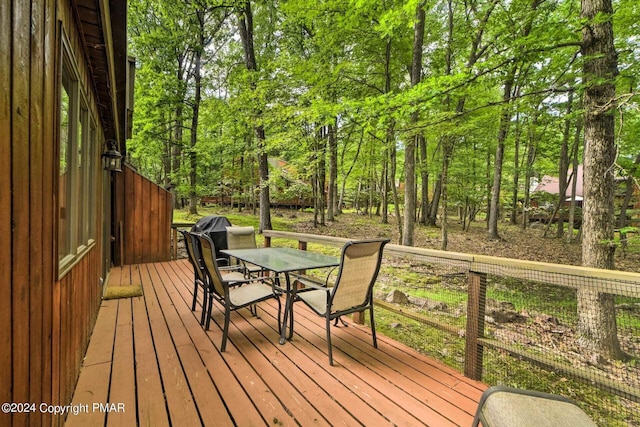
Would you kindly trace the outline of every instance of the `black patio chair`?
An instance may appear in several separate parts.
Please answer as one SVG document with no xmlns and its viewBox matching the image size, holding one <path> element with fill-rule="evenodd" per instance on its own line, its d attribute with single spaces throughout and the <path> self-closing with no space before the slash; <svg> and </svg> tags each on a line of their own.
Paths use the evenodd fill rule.
<svg viewBox="0 0 640 427">
<path fill-rule="evenodd" d="M 194 284 L 193 297 L 191 311 L 195 311 L 197 302 L 197 296 L 199 287 L 203 289 L 203 312 L 201 318 L 201 324 L 203 324 L 205 316 L 204 309 L 206 306 L 207 288 L 206 284 L 207 280 L 199 250 L 199 245 L 196 237 L 193 233 L 183 230 L 178 230 L 183 236 L 188 257 L 194 271 Z"/>
<path fill-rule="evenodd" d="M 227 249 L 253 249 L 257 248 L 255 233 L 255 228 L 252 226 L 227 226 L 226 229 Z M 240 265 L 243 267 L 246 278 L 264 273 L 261 267 L 248 263 L 234 259 L 230 259 L 230 265 Z"/>
<path fill-rule="evenodd" d="M 223 337 L 221 345 L 221 351 L 225 351 L 231 312 L 246 307 L 250 309 L 252 305 L 273 298 L 278 301 L 278 331 L 281 326 L 281 306 L 280 295 L 277 289 L 271 284 L 265 283 L 270 279 L 266 277 L 250 278 L 245 278 L 243 274 L 238 272 L 229 272 L 222 275 L 215 256 L 215 246 L 211 238 L 204 234 L 198 236 L 202 258 L 208 280 L 208 295 L 206 313 L 205 331 L 209 329 L 212 312 L 212 304 L 214 299 L 222 305 L 224 310 L 224 316 Z M 256 315 L 253 309 L 252 314 Z"/>
<path fill-rule="evenodd" d="M 346 243 L 342 250 L 339 268 L 335 282 L 330 286 L 328 277 L 324 285 L 302 279 L 295 279 L 294 288 L 299 286 L 303 287 L 296 296 L 296 300 L 302 301 L 307 305 L 317 314 L 325 318 L 328 348 L 329 364 L 333 365 L 332 349 L 330 328 L 332 319 L 337 321 L 339 317 L 348 314 L 369 310 L 372 335 L 373 339 L 373 346 L 377 349 L 377 344 L 374 319 L 373 288 L 380 268 L 384 246 L 388 243 L 388 239 L 383 240 L 374 240 L 352 241 Z"/>
</svg>

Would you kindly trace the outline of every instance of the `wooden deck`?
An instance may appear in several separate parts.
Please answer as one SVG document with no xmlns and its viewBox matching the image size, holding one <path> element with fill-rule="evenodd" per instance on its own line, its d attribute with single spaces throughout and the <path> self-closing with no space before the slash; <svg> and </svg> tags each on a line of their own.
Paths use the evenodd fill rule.
<svg viewBox="0 0 640 427">
<path fill-rule="evenodd" d="M 232 314 L 227 352 L 219 353 L 222 313 L 216 308 L 210 331 L 205 332 L 199 323 L 200 305 L 194 313 L 190 309 L 192 294 L 192 270 L 186 259 L 164 263 L 144 264 L 112 269 L 110 283 L 143 284 L 144 297 L 103 301 L 74 395 L 71 412 L 66 421 L 66 426 L 169 426 L 182 426 L 355 425 L 450 426 L 469 425 L 485 385 L 466 378 L 457 372 L 378 333 L 378 349 L 372 348 L 369 328 L 357 325 L 332 330 L 335 367 L 328 366 L 324 321 L 307 310 L 303 304 L 296 304 L 295 335 L 292 341 L 279 346 L 275 302 L 260 303 L 259 318 L 252 317 L 247 309 Z"/>
</svg>

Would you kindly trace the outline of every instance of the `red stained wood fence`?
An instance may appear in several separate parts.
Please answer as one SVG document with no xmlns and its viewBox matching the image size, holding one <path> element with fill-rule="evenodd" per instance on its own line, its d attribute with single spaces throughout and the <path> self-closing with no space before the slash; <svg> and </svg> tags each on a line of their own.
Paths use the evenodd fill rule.
<svg viewBox="0 0 640 427">
<path fill-rule="evenodd" d="M 117 241 L 114 259 L 115 265 L 168 261 L 171 257 L 170 247 L 172 215 L 172 200 L 170 192 L 161 187 L 139 174 L 129 166 L 125 165 L 122 172 L 116 179 L 115 197 L 120 199 L 120 203 L 116 204 L 116 213 L 114 219 L 114 229 L 113 233 Z"/>
</svg>

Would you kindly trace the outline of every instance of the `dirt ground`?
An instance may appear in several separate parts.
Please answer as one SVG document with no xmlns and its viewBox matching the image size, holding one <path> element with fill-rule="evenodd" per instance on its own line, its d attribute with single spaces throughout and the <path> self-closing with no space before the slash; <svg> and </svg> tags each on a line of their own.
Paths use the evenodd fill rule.
<svg viewBox="0 0 640 427">
<path fill-rule="evenodd" d="M 550 230 L 548 237 L 544 237 L 544 225 L 535 224 L 525 230 L 520 227 L 502 223 L 498 226 L 502 240 L 494 241 L 487 239 L 486 222 L 476 220 L 467 231 L 463 231 L 461 225 L 453 220 L 448 235 L 448 251 L 472 254 L 486 255 L 562 264 L 581 265 L 581 245 L 577 243 L 568 243 L 563 239 L 555 238 L 555 229 Z M 313 214 L 297 212 L 293 214 L 287 211 L 274 213 L 278 216 L 295 220 L 294 231 L 307 233 L 320 234 L 351 238 L 367 238 L 386 237 L 391 238 L 393 243 L 398 243 L 399 235 L 394 217 L 390 217 L 390 224 L 382 224 L 379 217 L 370 217 L 349 213 L 338 216 L 335 222 L 327 222 L 326 226 L 313 227 Z M 616 269 L 636 272 L 640 271 L 640 237 L 632 238 L 626 252 L 619 247 L 616 252 Z M 415 246 L 441 250 L 441 232 L 439 227 L 416 226 Z"/>
</svg>

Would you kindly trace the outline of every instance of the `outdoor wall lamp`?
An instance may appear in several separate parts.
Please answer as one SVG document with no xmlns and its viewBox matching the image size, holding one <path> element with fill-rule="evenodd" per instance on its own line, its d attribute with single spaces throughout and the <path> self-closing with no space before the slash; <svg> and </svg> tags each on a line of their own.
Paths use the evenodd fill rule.
<svg viewBox="0 0 640 427">
<path fill-rule="evenodd" d="M 107 147 L 107 151 L 102 154 L 102 165 L 104 170 L 114 171 L 117 172 L 121 172 L 122 159 L 123 157 L 119 151 L 117 151 L 117 140 L 109 139 L 104 142 Z"/>
</svg>

